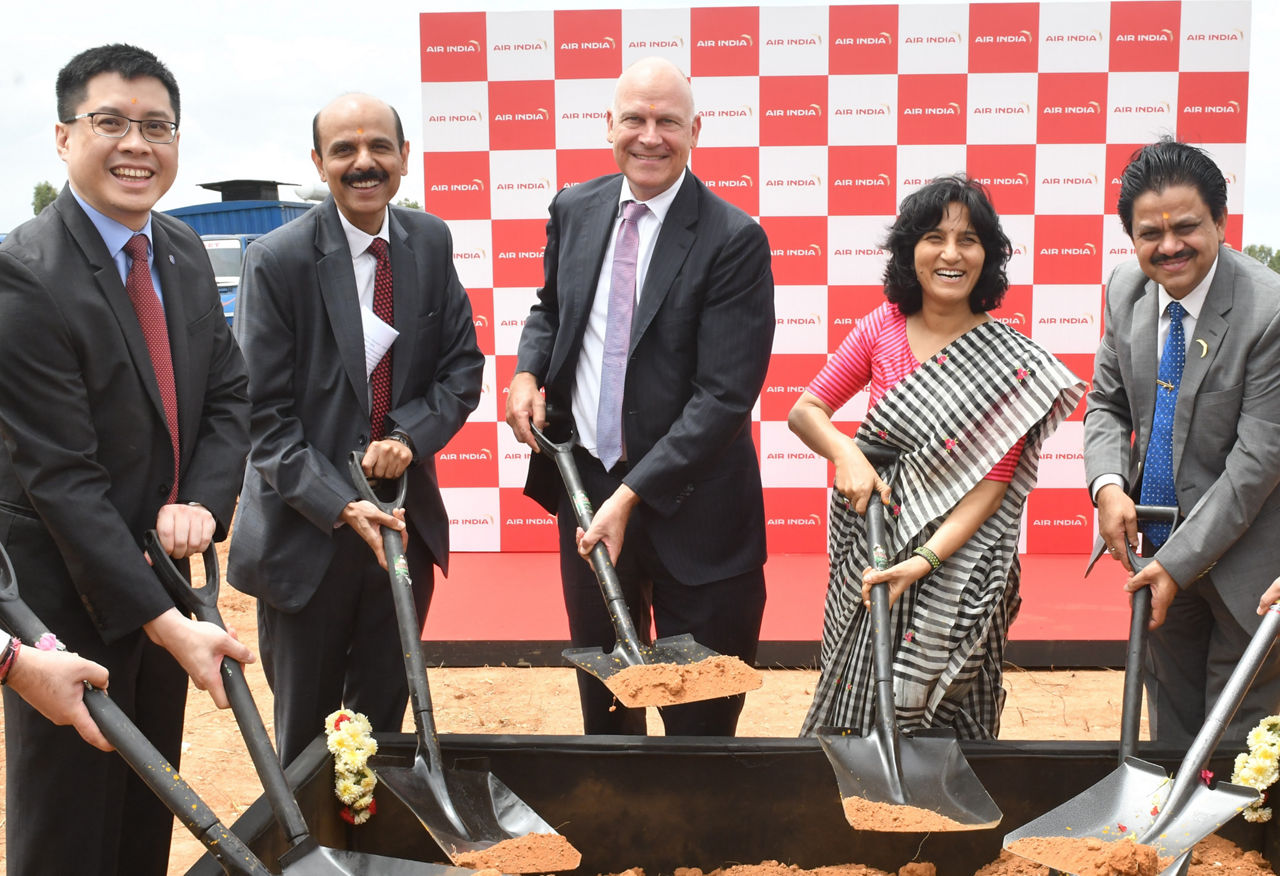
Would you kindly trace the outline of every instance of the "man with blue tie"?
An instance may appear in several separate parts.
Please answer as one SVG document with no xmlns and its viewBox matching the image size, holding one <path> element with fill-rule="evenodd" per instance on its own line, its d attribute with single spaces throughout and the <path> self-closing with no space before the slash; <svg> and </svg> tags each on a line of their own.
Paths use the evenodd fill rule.
<svg viewBox="0 0 1280 876">
<path fill-rule="evenodd" d="M 1168 747 L 1187 748 L 1258 625 L 1257 600 L 1280 568 L 1280 283 L 1280 276 L 1224 245 L 1227 191 L 1223 173 L 1202 150 L 1167 138 L 1138 150 L 1123 173 L 1118 208 L 1121 222 L 1134 243 L 1138 262 L 1118 266 L 1107 284 L 1104 332 L 1085 418 L 1085 474 L 1098 511 L 1099 533 L 1111 554 L 1132 573 L 1125 549 L 1144 533 L 1143 553 L 1155 559 L 1126 583 L 1126 592 L 1151 587 L 1152 611 L 1146 678 L 1152 738 Z M 1273 654 L 1262 668 L 1224 738 L 1239 741 L 1261 717 L 1280 711 L 1280 654 Z M 1178 506 L 1178 527 L 1136 521 L 1134 496 L 1141 504 Z"/>
</svg>

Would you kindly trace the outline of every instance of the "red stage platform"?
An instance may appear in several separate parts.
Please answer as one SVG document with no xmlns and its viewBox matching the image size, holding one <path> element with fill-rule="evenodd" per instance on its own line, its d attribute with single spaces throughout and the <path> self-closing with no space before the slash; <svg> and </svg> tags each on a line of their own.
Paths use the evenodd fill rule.
<svg viewBox="0 0 1280 876">
<path fill-rule="evenodd" d="M 424 632 L 430 661 L 456 666 L 498 664 L 561 665 L 560 653 L 569 636 L 560 589 L 557 555 L 553 553 L 454 553 L 448 580 L 437 575 L 435 594 Z M 1088 580 L 1083 577 L 1087 556 L 1078 554 L 1035 554 L 1022 556 L 1022 610 L 1011 631 L 1007 661 L 1022 666 L 1122 666 L 1129 621 L 1128 601 L 1122 589 L 1125 573 L 1118 563 L 1103 559 Z M 759 664 L 775 666 L 816 666 L 828 568 L 825 554 L 786 554 L 772 556 L 766 568 L 768 591 Z"/>
</svg>

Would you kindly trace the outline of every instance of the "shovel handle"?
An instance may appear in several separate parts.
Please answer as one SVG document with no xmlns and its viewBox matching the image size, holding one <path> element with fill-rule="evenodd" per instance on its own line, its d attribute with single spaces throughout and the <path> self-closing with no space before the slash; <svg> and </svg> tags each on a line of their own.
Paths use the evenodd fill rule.
<svg viewBox="0 0 1280 876">
<path fill-rule="evenodd" d="M 397 624 L 412 703 L 418 744 L 433 773 L 440 773 L 443 762 L 433 712 L 433 707 L 421 645 L 421 630 L 418 624 L 411 579 L 400 533 L 384 526 L 381 531 Z M 349 475 L 360 496 L 389 514 L 404 506 L 407 489 L 407 478 L 402 474 L 398 480 L 396 496 L 391 502 L 378 498 L 361 465 L 362 453 L 353 450 L 348 461 Z"/>
<path fill-rule="evenodd" d="M 105 737 L 141 779 L 215 858 L 226 873 L 236 876 L 269 876 L 270 872 L 250 849 L 224 826 L 213 812 L 106 692 L 85 684 L 84 704 Z M 15 635 L 29 642 L 39 641 L 51 632 L 21 599 L 9 559 L 0 546 L 0 620 Z M 65 647 L 59 642 L 58 650 Z"/>
<path fill-rule="evenodd" d="M 620 582 L 605 544 L 599 540 L 590 551 L 590 561 L 601 589 L 614 629 L 618 645 L 622 650 L 629 664 L 637 665 L 645 662 L 640 650 L 640 640 L 625 599 Z M 538 427 L 531 425 L 531 429 L 540 448 L 551 456 L 559 470 L 574 509 L 577 523 L 585 532 L 590 526 L 595 514 L 573 457 L 573 437 L 562 443 L 552 442 Z"/>
<path fill-rule="evenodd" d="M 225 656 L 220 664 L 220 672 L 230 705 L 271 808 L 291 846 L 308 836 L 308 829 L 304 815 L 291 790 L 255 702 L 240 662 Z M 194 588 L 160 546 L 157 533 L 151 529 L 144 537 L 144 547 L 160 580 L 175 601 L 201 621 L 211 623 L 225 630 L 225 624 L 217 605 L 220 583 L 217 549 L 211 544 L 203 554 L 205 586 Z"/>
<path fill-rule="evenodd" d="M 1151 609 L 1151 588 L 1142 588 L 1131 595 L 1131 622 L 1127 645 L 1122 706 L 1119 763 L 1123 765 L 1126 758 L 1135 755 L 1140 732 L 1141 707 L 1144 673 L 1144 661 Z M 1140 520 L 1167 521 L 1172 527 L 1177 525 L 1178 507 L 1137 505 L 1134 511 Z M 1131 567 L 1136 573 L 1150 563 L 1152 558 L 1141 558 L 1126 542 L 1126 548 Z"/>
</svg>

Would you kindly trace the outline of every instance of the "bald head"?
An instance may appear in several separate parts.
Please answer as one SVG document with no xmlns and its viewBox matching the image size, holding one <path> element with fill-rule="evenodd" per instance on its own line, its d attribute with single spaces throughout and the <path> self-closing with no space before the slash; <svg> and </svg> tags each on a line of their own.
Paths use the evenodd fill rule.
<svg viewBox="0 0 1280 876">
<path fill-rule="evenodd" d="M 607 115 L 609 141 L 612 145 L 616 163 L 627 179 L 632 193 L 637 200 L 646 201 L 664 192 L 679 180 L 687 165 L 692 148 L 696 146 L 701 122 L 695 112 L 692 91 L 684 74 L 671 62 L 662 58 L 647 58 L 636 62 L 625 71 L 617 82 L 612 106 Z"/>
<path fill-rule="evenodd" d="M 377 98 L 370 95 L 359 93 L 348 93 L 336 98 L 324 108 L 317 112 L 313 118 L 313 148 L 317 153 L 321 152 L 320 135 L 320 124 L 322 115 L 327 111 L 344 103 L 367 103 L 384 107 L 390 113 L 396 134 L 398 148 L 403 147 L 405 141 L 401 119 L 394 107 Z"/>
<path fill-rule="evenodd" d="M 313 121 L 314 148 L 311 156 L 321 178 L 328 186 L 339 210 L 354 225 L 370 234 L 377 234 L 382 226 L 388 205 L 397 192 L 401 179 L 408 171 L 409 144 L 404 139 L 401 123 L 394 109 L 380 99 L 364 94 L 347 94 L 336 99 L 317 114 Z"/>
</svg>

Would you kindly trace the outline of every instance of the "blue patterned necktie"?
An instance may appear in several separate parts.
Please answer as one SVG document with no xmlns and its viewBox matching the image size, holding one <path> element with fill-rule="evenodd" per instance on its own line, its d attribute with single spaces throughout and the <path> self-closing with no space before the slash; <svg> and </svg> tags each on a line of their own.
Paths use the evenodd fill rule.
<svg viewBox="0 0 1280 876">
<path fill-rule="evenodd" d="M 1179 389 L 1186 356 L 1185 336 L 1182 321 L 1187 312 L 1178 301 L 1171 301 L 1167 308 L 1170 318 L 1170 327 L 1159 365 L 1155 411 L 1143 470 L 1140 502 L 1145 505 L 1177 506 L 1173 466 L 1173 424 Z M 1143 527 L 1147 538 L 1155 548 L 1166 542 L 1172 527 L 1168 522 L 1146 522 Z"/>
<path fill-rule="evenodd" d="M 623 456 L 624 446 L 622 431 L 622 400 L 635 300 L 638 251 L 638 221 L 649 210 L 645 204 L 627 200 L 623 207 L 623 216 L 618 230 L 613 261 L 597 420 L 597 454 L 606 470 L 611 470 Z"/>
</svg>

